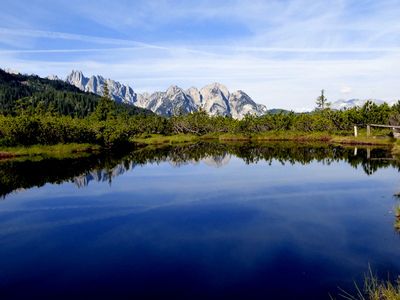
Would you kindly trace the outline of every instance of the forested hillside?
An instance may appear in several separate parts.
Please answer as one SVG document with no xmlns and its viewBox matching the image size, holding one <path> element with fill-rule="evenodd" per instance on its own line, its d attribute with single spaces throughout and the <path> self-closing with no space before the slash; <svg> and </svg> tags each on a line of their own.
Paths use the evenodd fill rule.
<svg viewBox="0 0 400 300">
<path fill-rule="evenodd" d="M 27 109 L 36 110 L 52 111 L 61 115 L 66 115 L 83 118 L 87 116 L 94 111 L 101 96 L 84 92 L 72 85 L 61 80 L 52 80 L 33 75 L 9 74 L 0 68 L 0 114 L 9 115 L 17 115 L 18 111 Z M 130 105 L 122 104 L 117 104 L 117 109 L 121 112 L 126 112 L 131 115 L 138 114 L 152 114 L 150 111 Z"/>
</svg>

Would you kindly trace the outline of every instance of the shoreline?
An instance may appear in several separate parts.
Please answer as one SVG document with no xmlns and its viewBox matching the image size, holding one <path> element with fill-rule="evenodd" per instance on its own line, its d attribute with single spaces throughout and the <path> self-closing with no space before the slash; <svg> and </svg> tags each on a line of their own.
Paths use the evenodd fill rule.
<svg viewBox="0 0 400 300">
<path fill-rule="evenodd" d="M 21 158 L 36 157 L 61 158 L 74 156 L 78 157 L 100 152 L 101 148 L 99 145 L 89 144 L 70 143 L 70 144 L 43 145 L 22 146 L 10 147 L 0 147 L 0 161 L 5 160 Z"/>
<path fill-rule="evenodd" d="M 366 137 L 362 136 L 358 137 L 347 136 L 323 133 L 311 134 L 292 133 L 288 134 L 281 132 L 275 132 L 273 133 L 252 135 L 236 134 L 219 134 L 198 136 L 185 134 L 179 135 L 172 135 L 168 136 L 162 135 L 147 135 L 143 137 L 137 137 L 131 138 L 131 142 L 148 145 L 185 143 L 190 142 L 209 141 L 232 142 L 278 142 L 282 141 L 307 142 L 323 142 L 331 144 L 351 145 L 382 146 L 396 146 L 396 139 L 389 137 Z"/>
<path fill-rule="evenodd" d="M 400 155 L 400 142 L 398 143 L 396 139 L 389 137 L 369 137 L 363 136 L 355 137 L 347 135 L 341 135 L 325 133 L 316 133 L 280 132 L 270 132 L 266 133 L 253 135 L 237 134 L 209 134 L 200 136 L 188 134 L 168 135 L 152 134 L 136 137 L 131 137 L 130 142 L 139 146 L 156 145 L 171 145 L 187 143 L 194 143 L 203 141 L 226 142 L 250 142 L 254 143 L 271 142 L 296 142 L 303 143 L 322 142 L 328 145 L 367 146 L 392 147 L 392 155 Z M 24 157 L 36 157 L 40 156 L 44 157 L 59 158 L 91 154 L 100 152 L 104 148 L 99 145 L 89 144 L 72 143 L 70 144 L 42 145 L 7 147 L 0 147 L 0 161 Z"/>
</svg>

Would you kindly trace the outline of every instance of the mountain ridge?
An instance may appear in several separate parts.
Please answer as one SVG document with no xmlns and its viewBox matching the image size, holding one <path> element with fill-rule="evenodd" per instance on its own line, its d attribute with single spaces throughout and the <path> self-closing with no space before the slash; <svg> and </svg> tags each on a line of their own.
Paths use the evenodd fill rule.
<svg viewBox="0 0 400 300">
<path fill-rule="evenodd" d="M 5 114 L 16 114 L 18 108 L 23 104 L 35 108 L 39 105 L 43 105 L 46 109 L 51 108 L 62 115 L 68 115 L 81 117 L 85 117 L 94 111 L 100 98 L 97 94 L 86 92 L 53 75 L 43 78 L 35 74 L 29 75 L 14 72 L 10 73 L 0 68 L 0 113 Z M 130 106 L 123 103 L 117 103 L 117 110 L 125 112 L 130 115 L 139 114 L 154 114 L 147 110 L 133 106 Z"/>
<path fill-rule="evenodd" d="M 257 104 L 251 97 L 241 90 L 230 93 L 226 86 L 216 82 L 206 85 L 200 89 L 193 87 L 186 90 L 176 85 L 172 85 L 165 91 L 158 91 L 151 93 L 146 93 L 138 94 L 129 86 L 111 79 L 105 79 L 103 76 L 97 75 L 89 77 L 85 77 L 81 71 L 74 70 L 67 76 L 65 81 L 75 86 L 84 91 L 102 95 L 102 88 L 105 82 L 107 82 L 111 96 L 115 101 L 131 104 L 141 108 L 148 109 L 159 115 L 167 116 L 171 116 L 178 113 L 189 113 L 201 110 L 205 111 L 210 115 L 216 115 L 231 116 L 237 119 L 243 118 L 246 114 L 259 115 L 265 114 L 267 110 L 265 106 L 261 104 Z"/>
<path fill-rule="evenodd" d="M 365 103 L 369 101 L 375 104 L 380 105 L 386 103 L 391 106 L 392 105 L 398 101 L 386 101 L 378 99 L 363 99 L 354 98 L 350 99 L 340 99 L 336 101 L 332 102 L 330 108 L 336 110 L 350 109 L 356 107 L 362 107 Z"/>
</svg>

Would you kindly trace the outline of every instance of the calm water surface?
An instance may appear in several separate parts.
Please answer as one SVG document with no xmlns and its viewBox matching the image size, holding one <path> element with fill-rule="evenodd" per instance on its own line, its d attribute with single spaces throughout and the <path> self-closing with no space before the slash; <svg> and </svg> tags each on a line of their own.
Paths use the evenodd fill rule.
<svg viewBox="0 0 400 300">
<path fill-rule="evenodd" d="M 93 157 L 76 159 L 15 162 L 7 161 L 0 162 L 0 193 L 4 196 L 0 203 L 0 299 L 116 298 L 142 299 L 326 299 L 338 293 L 338 286 L 351 291 L 354 280 L 359 281 L 370 266 L 385 279 L 389 272 L 393 277 L 400 273 L 400 237 L 393 228 L 394 218 L 393 209 L 398 203 L 393 195 L 400 191 L 399 163 L 391 160 L 387 150 L 372 149 L 367 160 L 367 150 L 350 148 L 298 145 L 281 143 L 264 145 L 191 145 L 158 149 L 139 149 L 127 155 Z"/>
</svg>

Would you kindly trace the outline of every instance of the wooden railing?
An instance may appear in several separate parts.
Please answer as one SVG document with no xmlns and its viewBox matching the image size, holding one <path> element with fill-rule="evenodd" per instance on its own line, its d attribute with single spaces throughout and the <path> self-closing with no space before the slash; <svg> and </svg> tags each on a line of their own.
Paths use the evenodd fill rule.
<svg viewBox="0 0 400 300">
<path fill-rule="evenodd" d="M 366 125 L 367 129 L 367 136 L 368 138 L 371 134 L 371 127 L 387 128 L 391 128 L 393 131 L 395 139 L 396 138 L 400 138 L 400 126 L 390 125 L 372 124 L 368 124 Z M 354 127 L 354 136 L 357 137 L 358 135 L 358 127 L 356 124 Z M 397 135 L 395 134 L 398 133 Z"/>
</svg>

